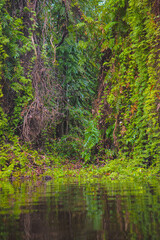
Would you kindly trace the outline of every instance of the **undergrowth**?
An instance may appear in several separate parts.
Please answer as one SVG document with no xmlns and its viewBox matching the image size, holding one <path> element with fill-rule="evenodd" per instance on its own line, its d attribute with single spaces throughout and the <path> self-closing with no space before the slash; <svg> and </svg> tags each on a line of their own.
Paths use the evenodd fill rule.
<svg viewBox="0 0 160 240">
<path fill-rule="evenodd" d="M 10 144 L 6 144 L 4 149 L 1 145 L 0 168 L 0 179 L 7 180 L 5 179 L 10 179 L 14 180 L 19 179 L 29 179 L 48 176 L 55 179 L 66 178 L 77 181 L 107 181 L 142 180 L 150 180 L 159 179 L 160 175 L 160 165 L 156 164 L 148 168 L 147 165 L 139 165 L 138 160 L 136 164 L 136 162 L 130 159 L 118 159 L 110 160 L 104 159 L 96 164 L 88 164 L 81 160 L 77 161 L 73 160 L 68 160 L 55 154 L 56 155 L 50 154 L 47 155 L 43 152 L 39 152 L 28 147 L 28 145 L 21 145 L 16 137 L 10 138 Z"/>
</svg>

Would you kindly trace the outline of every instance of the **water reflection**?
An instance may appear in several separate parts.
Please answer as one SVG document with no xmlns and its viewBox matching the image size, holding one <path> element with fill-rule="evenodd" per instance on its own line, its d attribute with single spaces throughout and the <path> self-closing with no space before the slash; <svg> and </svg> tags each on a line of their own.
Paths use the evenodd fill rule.
<svg viewBox="0 0 160 240">
<path fill-rule="evenodd" d="M 160 190 L 159 185 L 152 187 L 148 185 L 133 184 L 108 184 L 110 185 L 94 184 L 79 185 L 77 184 L 63 184 L 51 182 L 44 183 L 40 182 L 33 183 L 24 183 L 20 184 L 0 183 L 0 239 L 7 240 L 42 240 L 100 240 L 143 239 L 160 239 L 160 200 L 159 196 Z"/>
</svg>

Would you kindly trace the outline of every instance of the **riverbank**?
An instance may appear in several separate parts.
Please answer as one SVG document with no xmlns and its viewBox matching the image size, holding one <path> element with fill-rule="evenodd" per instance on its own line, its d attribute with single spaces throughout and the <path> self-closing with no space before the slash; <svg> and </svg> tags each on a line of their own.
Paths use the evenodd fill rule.
<svg viewBox="0 0 160 240">
<path fill-rule="evenodd" d="M 54 179 L 61 178 L 71 178 L 71 179 L 85 182 L 90 181 L 90 182 L 99 181 L 103 182 L 110 181 L 150 181 L 159 180 L 160 177 L 159 172 L 157 168 L 148 168 L 150 169 L 145 168 L 127 165 L 127 163 L 126 162 L 122 163 L 122 162 L 123 161 L 116 159 L 115 160 L 101 164 L 97 165 L 91 164 L 85 165 L 81 162 L 77 163 L 73 163 L 61 164 L 48 169 L 44 172 L 43 176 L 50 176 L 54 178 Z"/>
<path fill-rule="evenodd" d="M 97 164 L 86 164 L 82 161 L 70 161 L 59 157 L 42 155 L 40 154 L 35 157 L 35 152 L 31 153 L 26 153 L 25 157 L 25 161 L 22 162 L 22 156 L 18 158 L 14 158 L 10 159 L 10 164 L 1 169 L 0 174 L 0 179 L 3 180 L 9 179 L 13 181 L 20 179 L 31 179 L 40 178 L 45 180 L 49 180 L 53 179 L 56 180 L 61 178 L 65 180 L 82 181 L 84 182 L 91 181 L 89 182 L 100 181 L 104 182 L 109 181 L 136 181 L 134 180 L 146 181 L 159 180 L 160 174 L 158 166 L 150 166 L 149 168 L 140 166 L 136 166 L 135 162 L 130 161 L 126 160 L 117 159 L 110 161 L 106 160 Z M 12 156 L 8 156 L 8 160 L 9 158 Z M 13 152 L 12 155 L 13 158 Z"/>
<path fill-rule="evenodd" d="M 136 180 L 149 181 L 155 179 L 159 180 L 160 176 L 160 166 L 157 161 L 157 163 L 153 165 L 149 166 L 143 162 L 141 163 L 138 159 L 137 161 L 125 158 L 121 159 L 108 160 L 107 158 L 103 157 L 103 160 L 95 161 L 91 163 L 85 163 L 82 159 L 76 160 L 70 160 L 66 158 L 61 157 L 57 154 L 45 153 L 41 151 L 37 151 L 31 148 L 26 145 L 20 145 L 20 144 L 15 137 L 14 144 L 9 144 L 1 147 L 0 163 L 0 179 L 3 180 L 10 179 L 13 181 L 17 179 L 25 179 L 42 178 L 46 180 L 63 178 L 66 179 L 70 179 L 74 181 L 107 181 L 115 181 Z"/>
</svg>

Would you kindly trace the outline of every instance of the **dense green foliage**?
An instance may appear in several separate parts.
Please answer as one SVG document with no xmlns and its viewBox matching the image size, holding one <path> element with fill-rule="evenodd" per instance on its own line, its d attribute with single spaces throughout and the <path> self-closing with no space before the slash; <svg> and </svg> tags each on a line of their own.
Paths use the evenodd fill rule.
<svg viewBox="0 0 160 240">
<path fill-rule="evenodd" d="M 105 8 L 111 18 L 102 15 L 105 20 L 114 23 L 114 26 L 110 27 L 109 32 L 107 28 L 106 36 L 107 40 L 103 44 L 103 48 L 110 48 L 112 52 L 110 61 L 104 63 L 109 67 L 104 80 L 105 88 L 102 94 L 103 99 L 100 104 L 100 114 L 105 123 L 102 127 L 106 133 L 106 137 L 112 123 L 114 126 L 112 143 L 116 148 L 117 156 L 123 159 L 128 158 L 138 162 L 136 164 L 145 163 L 149 165 L 154 163 L 159 165 L 160 155 L 160 144 L 159 146 L 160 135 L 159 126 L 160 128 L 159 115 L 159 70 L 158 66 L 159 36 L 159 22 L 153 11 L 151 3 L 147 1 L 142 1 L 141 3 L 138 1 L 116 1 L 116 7 L 113 3 L 113 1 L 106 1 Z M 104 110 L 106 107 L 106 114 Z"/>
<path fill-rule="evenodd" d="M 0 169 L 8 175 L 16 168 L 25 169 L 25 165 L 35 164 L 38 154 L 33 149 L 40 151 L 41 164 L 46 155 L 58 155 L 76 160 L 82 158 L 86 162 L 97 162 L 102 161 L 106 162 L 117 159 L 128 162 L 129 168 L 154 166 L 158 172 L 160 165 L 160 124 L 159 39 L 159 8 L 158 1 L 118 0 L 108 0 L 104 1 L 96 0 L 89 1 L 77 0 L 22 1 L 15 3 L 11 0 L 3 0 L 0 4 L 0 97 L 1 101 L 0 112 L 0 142 L 1 146 Z"/>
</svg>

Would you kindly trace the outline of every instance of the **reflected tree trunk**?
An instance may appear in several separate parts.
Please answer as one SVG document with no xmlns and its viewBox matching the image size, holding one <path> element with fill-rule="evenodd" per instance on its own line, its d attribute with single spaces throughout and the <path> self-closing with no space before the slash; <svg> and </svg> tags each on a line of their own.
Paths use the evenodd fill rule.
<svg viewBox="0 0 160 240">
<path fill-rule="evenodd" d="M 28 214 L 26 214 L 24 218 L 24 239 L 27 240 L 31 240 L 31 224 L 30 215 Z"/>
</svg>

